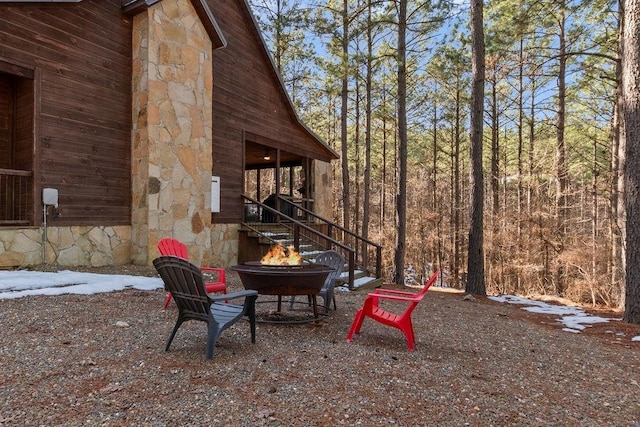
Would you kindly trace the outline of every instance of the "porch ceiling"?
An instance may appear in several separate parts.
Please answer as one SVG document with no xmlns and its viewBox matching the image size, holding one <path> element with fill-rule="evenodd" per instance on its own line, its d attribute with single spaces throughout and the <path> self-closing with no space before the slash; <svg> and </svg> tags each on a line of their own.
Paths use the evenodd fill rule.
<svg viewBox="0 0 640 427">
<path fill-rule="evenodd" d="M 245 169 L 248 170 L 268 168 L 276 168 L 276 155 L 277 149 L 253 142 L 250 141 L 246 141 L 245 148 Z M 280 150 L 280 166 L 301 166 L 303 163 L 303 156 L 282 150 Z M 269 156 L 269 159 L 265 159 L 265 156 Z"/>
</svg>

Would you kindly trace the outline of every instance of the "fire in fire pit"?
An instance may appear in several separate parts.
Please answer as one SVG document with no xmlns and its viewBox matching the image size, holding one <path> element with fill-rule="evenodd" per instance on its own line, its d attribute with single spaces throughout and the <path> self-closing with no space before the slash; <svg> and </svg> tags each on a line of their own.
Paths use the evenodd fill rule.
<svg viewBox="0 0 640 427">
<path fill-rule="evenodd" d="M 302 258 L 292 245 L 286 248 L 284 248 L 280 243 L 271 248 L 262 258 L 260 262 L 264 265 L 298 265 L 302 264 Z"/>
</svg>

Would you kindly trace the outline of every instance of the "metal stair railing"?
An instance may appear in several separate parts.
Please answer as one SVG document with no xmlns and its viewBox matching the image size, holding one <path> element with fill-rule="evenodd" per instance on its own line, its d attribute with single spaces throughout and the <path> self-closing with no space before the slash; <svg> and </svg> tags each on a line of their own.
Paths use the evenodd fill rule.
<svg viewBox="0 0 640 427">
<path fill-rule="evenodd" d="M 305 208 L 282 197 L 275 200 L 275 208 L 267 205 L 242 194 L 244 201 L 255 207 L 253 214 L 253 220 L 261 221 L 260 209 L 268 215 L 269 223 L 276 223 L 282 227 L 288 228 L 293 236 L 294 246 L 298 251 L 303 240 L 309 241 L 323 250 L 340 248 L 345 256 L 349 261 L 349 288 L 352 289 L 354 284 L 354 272 L 356 268 L 363 269 L 367 274 L 374 273 L 376 278 L 382 278 L 382 246 L 360 236 L 346 228 L 324 218 Z M 243 225 L 275 243 L 262 231 L 245 222 Z M 327 229 L 324 233 L 295 218 L 304 218 L 309 224 L 320 225 Z M 375 260 L 375 268 L 373 272 L 368 261 L 372 256 Z"/>
<path fill-rule="evenodd" d="M 335 249 L 344 254 L 348 264 L 348 285 L 351 290 L 354 286 L 356 262 L 355 254 L 355 250 L 342 242 L 338 241 L 308 225 L 303 223 L 298 220 L 245 195 L 241 195 L 244 201 L 256 206 L 272 215 L 272 219 L 281 227 L 288 229 L 293 238 L 292 239 L 294 248 L 299 252 L 301 244 L 307 241 L 311 241 L 324 249 Z M 275 240 L 265 234 L 265 230 L 261 230 L 244 221 L 243 226 L 275 243 Z"/>
<path fill-rule="evenodd" d="M 348 229 L 318 215 L 311 211 L 280 196 L 279 201 L 284 202 L 286 206 L 302 212 L 302 215 L 297 215 L 306 218 L 307 221 L 316 224 L 323 224 L 327 226 L 327 237 L 335 240 L 340 241 L 349 246 L 355 248 L 355 256 L 357 266 L 368 272 L 373 272 L 369 265 L 369 260 L 372 255 L 375 260 L 375 268 L 373 271 L 377 279 L 382 277 L 382 246 L 363 237 Z"/>
</svg>

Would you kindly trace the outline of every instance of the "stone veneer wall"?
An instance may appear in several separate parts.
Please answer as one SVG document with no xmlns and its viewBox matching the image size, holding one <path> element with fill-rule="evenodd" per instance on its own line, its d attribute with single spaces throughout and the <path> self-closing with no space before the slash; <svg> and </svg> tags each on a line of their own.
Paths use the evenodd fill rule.
<svg viewBox="0 0 640 427">
<path fill-rule="evenodd" d="M 149 7 L 147 11 L 135 16 L 133 32 L 133 66 L 134 74 L 132 82 L 133 118 L 132 147 L 132 261 L 137 264 L 149 264 L 158 254 L 156 247 L 158 240 L 164 237 L 173 237 L 182 241 L 188 246 L 191 260 L 195 263 L 210 263 L 212 259 L 210 197 L 212 162 L 212 102 L 213 75 L 212 71 L 212 44 L 189 0 L 165 0 Z"/>
<path fill-rule="evenodd" d="M 210 265 L 214 266 L 227 267 L 238 264 L 238 247 L 239 243 L 238 232 L 240 228 L 240 224 L 212 224 L 211 230 L 212 250 L 212 257 Z"/>
<path fill-rule="evenodd" d="M 69 227 L 47 227 L 46 263 L 63 266 L 90 266 L 99 267 L 107 265 L 120 265 L 130 263 L 131 259 L 130 245 L 131 237 L 131 228 L 127 226 L 107 226 L 103 227 L 85 226 L 73 226 Z M 43 228 L 28 228 L 26 229 L 12 229 L 0 230 L 0 267 L 11 267 L 43 264 Z"/>
</svg>

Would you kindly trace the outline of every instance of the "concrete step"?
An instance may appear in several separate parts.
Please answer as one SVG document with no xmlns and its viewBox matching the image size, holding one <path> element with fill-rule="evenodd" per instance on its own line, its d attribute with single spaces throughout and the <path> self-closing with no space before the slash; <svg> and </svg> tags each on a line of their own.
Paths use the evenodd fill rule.
<svg viewBox="0 0 640 427">
<path fill-rule="evenodd" d="M 300 249 L 300 254 L 304 259 L 313 260 L 320 254 L 325 251 L 314 249 L 311 245 L 307 245 L 309 246 L 303 248 L 302 246 Z"/>
<path fill-rule="evenodd" d="M 360 280 L 354 286 L 357 290 L 366 291 L 374 290 L 374 289 L 382 287 L 383 283 L 383 279 L 369 276 L 358 279 Z"/>
<path fill-rule="evenodd" d="M 382 286 L 383 282 L 382 278 L 378 278 L 364 275 L 354 279 L 354 291 L 367 291 L 372 290 L 378 288 Z M 335 288 L 342 291 L 349 291 L 348 284 L 345 282 L 344 284 Z M 347 277 L 348 279 L 348 272 Z"/>
</svg>

